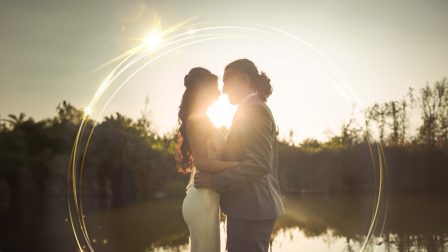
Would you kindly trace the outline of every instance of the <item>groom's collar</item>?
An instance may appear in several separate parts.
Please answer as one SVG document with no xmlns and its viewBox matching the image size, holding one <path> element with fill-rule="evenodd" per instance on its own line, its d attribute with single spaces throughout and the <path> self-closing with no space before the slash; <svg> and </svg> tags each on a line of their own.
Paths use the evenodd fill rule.
<svg viewBox="0 0 448 252">
<path fill-rule="evenodd" d="M 257 93 L 255 92 L 253 93 L 252 93 L 246 96 L 240 103 L 238 107 L 242 107 L 245 103 L 247 103 L 248 100 L 251 100 L 249 99 L 257 95 Z"/>
<path fill-rule="evenodd" d="M 254 102 L 259 99 L 257 93 L 252 93 L 250 94 L 244 98 L 240 104 L 239 104 L 233 119 L 231 129 L 232 129 L 235 123 L 235 122 L 239 116 L 239 114 L 245 109 L 243 108 L 246 104 L 247 105 L 253 102 Z"/>
</svg>

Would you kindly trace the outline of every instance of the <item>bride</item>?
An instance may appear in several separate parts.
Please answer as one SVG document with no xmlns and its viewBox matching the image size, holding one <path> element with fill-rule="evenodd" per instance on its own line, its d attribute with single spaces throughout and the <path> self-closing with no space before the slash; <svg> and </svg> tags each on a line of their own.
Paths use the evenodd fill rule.
<svg viewBox="0 0 448 252">
<path fill-rule="evenodd" d="M 206 69 L 198 67 L 190 70 L 184 79 L 184 84 L 186 89 L 183 95 L 178 114 L 180 126 L 178 134 L 178 141 L 177 160 L 179 168 L 184 172 L 190 172 L 190 180 L 186 188 L 186 196 L 183 201 L 182 210 L 183 217 L 188 226 L 190 234 L 190 252 L 220 252 L 220 234 L 219 221 L 220 211 L 219 207 L 220 195 L 212 189 L 204 188 L 198 189 L 194 187 L 193 177 L 196 170 L 211 172 L 217 172 L 237 166 L 239 162 L 226 162 L 220 160 L 225 143 L 225 139 L 213 125 L 207 116 L 207 109 L 220 97 L 220 92 L 218 88 L 217 77 Z"/>
</svg>

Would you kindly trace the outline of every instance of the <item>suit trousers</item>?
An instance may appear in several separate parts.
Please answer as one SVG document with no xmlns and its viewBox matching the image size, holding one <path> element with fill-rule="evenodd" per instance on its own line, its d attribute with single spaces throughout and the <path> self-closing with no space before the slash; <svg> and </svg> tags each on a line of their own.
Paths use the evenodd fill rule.
<svg viewBox="0 0 448 252">
<path fill-rule="evenodd" d="M 227 248 L 228 252 L 268 252 L 270 243 L 271 236 L 276 219 L 260 220 L 249 220 L 231 217 L 232 216 L 227 216 Z"/>
</svg>

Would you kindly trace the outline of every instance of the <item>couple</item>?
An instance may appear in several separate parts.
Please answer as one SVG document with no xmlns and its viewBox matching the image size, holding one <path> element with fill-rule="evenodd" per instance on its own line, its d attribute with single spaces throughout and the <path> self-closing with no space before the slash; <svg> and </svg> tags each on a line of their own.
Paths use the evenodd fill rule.
<svg viewBox="0 0 448 252">
<path fill-rule="evenodd" d="M 182 207 L 183 217 L 189 228 L 191 252 L 220 252 L 220 230 L 219 226 L 220 208 L 227 217 L 227 248 L 229 252 L 249 252 L 268 251 L 271 235 L 276 218 L 285 214 L 281 198 L 277 171 L 278 167 L 277 142 L 276 140 L 277 128 L 270 110 L 265 103 L 272 90 L 270 80 L 264 72 L 260 73 L 254 63 L 247 59 L 240 59 L 229 64 L 225 67 L 223 92 L 227 94 L 231 103 L 238 106 L 227 141 L 212 124 L 207 116 L 207 110 L 220 96 L 216 75 L 203 68 L 193 68 L 184 78 L 185 89 L 179 109 L 179 138 L 177 159 L 180 169 L 191 173 Z"/>
</svg>

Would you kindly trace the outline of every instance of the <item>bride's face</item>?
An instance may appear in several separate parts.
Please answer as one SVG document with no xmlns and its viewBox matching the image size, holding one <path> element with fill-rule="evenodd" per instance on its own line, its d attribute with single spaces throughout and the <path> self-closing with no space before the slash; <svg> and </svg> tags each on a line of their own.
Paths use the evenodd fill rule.
<svg viewBox="0 0 448 252">
<path fill-rule="evenodd" d="M 221 94 L 219 90 L 217 81 L 212 81 L 214 82 L 207 81 L 207 83 L 201 83 L 202 88 L 200 89 L 198 94 L 197 99 L 200 104 L 206 108 L 210 107 L 212 104 L 216 102 Z"/>
</svg>

